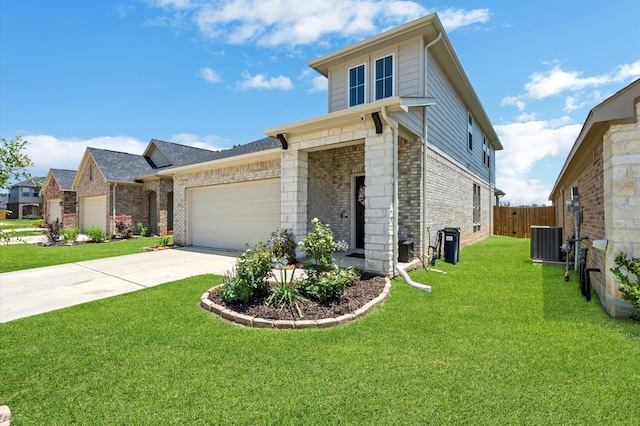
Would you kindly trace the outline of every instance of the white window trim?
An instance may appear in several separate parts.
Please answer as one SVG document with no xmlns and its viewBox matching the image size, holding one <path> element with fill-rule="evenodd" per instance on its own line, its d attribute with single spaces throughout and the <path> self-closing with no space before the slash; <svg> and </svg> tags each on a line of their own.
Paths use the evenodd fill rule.
<svg viewBox="0 0 640 426">
<path fill-rule="evenodd" d="M 346 71 L 346 79 L 347 101 L 347 107 L 350 108 L 354 107 L 368 103 L 368 71 L 367 62 L 362 63 L 348 67 Z M 360 66 L 364 66 L 364 100 L 363 104 L 359 104 L 351 105 L 350 92 L 350 71 L 353 69 L 360 67 Z"/>
<path fill-rule="evenodd" d="M 397 78 L 396 77 L 398 72 L 397 67 L 396 52 L 384 54 L 377 57 L 373 59 L 372 66 L 372 75 L 373 73 L 372 81 L 373 81 L 371 89 L 372 91 L 372 98 L 376 101 L 382 99 L 386 99 L 391 97 L 395 97 L 397 92 L 396 85 Z M 392 83 L 392 92 L 390 96 L 385 98 L 376 99 L 376 82 L 377 78 L 376 71 L 376 65 L 377 61 L 388 57 L 392 57 L 392 77 L 391 75 Z"/>
</svg>

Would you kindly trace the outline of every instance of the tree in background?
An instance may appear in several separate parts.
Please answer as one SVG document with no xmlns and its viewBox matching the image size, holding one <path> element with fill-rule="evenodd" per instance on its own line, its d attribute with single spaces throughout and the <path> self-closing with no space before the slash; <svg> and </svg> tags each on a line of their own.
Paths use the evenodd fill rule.
<svg viewBox="0 0 640 426">
<path fill-rule="evenodd" d="M 25 169 L 34 165 L 31 160 L 23 151 L 28 143 L 28 140 L 23 140 L 21 136 L 17 136 L 9 140 L 3 138 L 0 147 L 0 188 L 6 188 L 8 183 L 11 178 L 18 180 L 23 179 L 29 179 L 30 175 Z"/>
</svg>

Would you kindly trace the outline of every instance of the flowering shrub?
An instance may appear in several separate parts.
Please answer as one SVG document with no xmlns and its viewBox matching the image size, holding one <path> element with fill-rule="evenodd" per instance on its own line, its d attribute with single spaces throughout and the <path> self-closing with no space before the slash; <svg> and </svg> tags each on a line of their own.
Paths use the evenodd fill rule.
<svg viewBox="0 0 640 426">
<path fill-rule="evenodd" d="M 291 230 L 286 229 L 284 230 L 277 230 L 272 233 L 267 243 L 272 252 L 273 257 L 282 258 L 286 258 L 285 265 L 295 263 L 296 259 L 296 244 Z"/>
<path fill-rule="evenodd" d="M 334 298 L 341 294 L 345 288 L 352 285 L 356 280 L 360 278 L 360 274 L 357 270 L 349 268 L 350 269 L 336 270 L 327 272 L 320 274 L 312 270 L 308 270 L 308 278 L 300 281 L 299 284 L 300 290 L 306 295 L 316 300 L 323 301 Z"/>
<path fill-rule="evenodd" d="M 313 228 L 304 239 L 299 244 L 300 249 L 307 255 L 313 258 L 319 273 L 335 270 L 336 266 L 333 259 L 333 255 L 336 245 L 333 233 L 328 225 L 323 225 L 318 218 L 314 218 L 311 223 Z"/>
<path fill-rule="evenodd" d="M 624 253 L 620 253 L 615 259 L 616 267 L 609 270 L 619 279 L 621 283 L 619 289 L 622 294 L 624 299 L 630 301 L 633 305 L 636 311 L 640 312 L 640 283 L 639 279 L 640 267 L 640 258 L 635 258 L 627 259 Z M 626 273 L 621 269 L 622 268 L 626 269 Z M 636 277 L 632 280 L 632 276 Z"/>
<path fill-rule="evenodd" d="M 268 290 L 268 284 L 265 279 L 271 274 L 272 265 L 271 261 L 272 257 L 271 252 L 265 242 L 259 242 L 253 247 L 247 249 L 239 254 L 236 267 L 230 276 L 225 279 L 222 295 L 225 300 L 230 303 L 242 302 L 246 304 L 254 295 L 265 294 Z"/>
<path fill-rule="evenodd" d="M 131 238 L 132 233 L 133 231 L 133 225 L 122 220 L 115 222 L 116 234 L 116 238 L 128 239 Z"/>
</svg>

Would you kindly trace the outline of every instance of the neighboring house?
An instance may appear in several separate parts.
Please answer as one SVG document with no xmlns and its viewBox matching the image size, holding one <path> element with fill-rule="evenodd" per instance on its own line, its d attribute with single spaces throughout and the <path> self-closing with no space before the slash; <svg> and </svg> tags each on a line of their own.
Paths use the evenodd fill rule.
<svg viewBox="0 0 640 426">
<path fill-rule="evenodd" d="M 78 226 L 77 215 L 77 206 L 76 191 L 71 188 L 76 175 L 76 170 L 51 169 L 44 181 L 41 193 L 43 197 L 43 218 L 45 223 L 52 224 L 57 222 L 65 229 L 70 229 Z"/>
<path fill-rule="evenodd" d="M 640 257 L 640 120 L 640 80 L 636 80 L 591 110 L 576 141 L 561 171 L 549 198 L 556 207 L 558 225 L 563 227 L 564 238 L 575 235 L 574 209 L 567 205 L 573 195 L 583 216 L 579 230 L 580 236 L 589 236 L 589 241 L 605 239 L 609 242 L 604 251 L 591 247 L 588 252 L 587 267 L 600 269 L 601 273 L 591 273 L 591 283 L 607 313 L 613 317 L 626 317 L 633 314 L 632 305 L 621 297 L 618 281 L 609 270 L 615 266 L 614 259 L 621 252 L 633 257 Z"/>
<path fill-rule="evenodd" d="M 151 228 L 152 232 L 162 235 L 169 233 L 173 226 L 173 185 L 171 176 L 159 176 L 158 171 L 165 169 L 207 160 L 218 156 L 217 152 L 161 141 L 155 139 L 150 141 L 142 156 L 127 153 L 87 147 L 71 187 L 76 191 L 78 206 L 78 226 L 84 232 L 90 227 L 99 227 L 109 234 L 115 233 L 115 221 L 122 217 L 130 217 L 133 225 L 140 223 Z"/>
<path fill-rule="evenodd" d="M 328 114 L 265 130 L 270 139 L 253 142 L 247 152 L 160 173 L 174 177 L 174 240 L 179 244 L 242 250 L 244 244 L 267 239 L 276 228 L 291 229 L 297 241 L 305 237 L 314 216 L 331 226 L 337 239 L 347 241 L 352 250 L 364 253 L 366 271 L 394 275 L 398 256 L 398 240 L 413 240 L 415 254 L 425 253 L 429 244 L 434 242 L 436 231 L 445 227 L 460 227 L 462 247 L 491 235 L 492 214 L 495 186 L 495 151 L 503 148 L 451 45 L 436 14 L 432 14 L 312 61 L 308 64 L 328 79 Z"/>
<path fill-rule="evenodd" d="M 27 217 L 40 217 L 42 209 L 42 198 L 40 192 L 42 185 L 43 178 L 31 178 L 13 185 L 10 190 L 7 207 L 12 213 L 7 218 L 20 219 Z"/>
</svg>

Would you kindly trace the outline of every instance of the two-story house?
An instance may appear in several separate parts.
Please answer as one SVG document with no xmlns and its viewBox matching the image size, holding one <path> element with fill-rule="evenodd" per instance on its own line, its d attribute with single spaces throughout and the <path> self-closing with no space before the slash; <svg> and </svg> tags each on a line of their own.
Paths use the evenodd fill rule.
<svg viewBox="0 0 640 426">
<path fill-rule="evenodd" d="M 179 244 L 242 250 L 244 244 L 266 239 L 276 228 L 291 229 L 299 242 L 306 234 L 311 220 L 316 217 L 331 226 L 337 239 L 347 241 L 352 249 L 364 254 L 366 271 L 393 275 L 398 261 L 398 240 L 412 239 L 416 256 L 424 254 L 435 237 L 436 230 L 446 227 L 459 227 L 462 246 L 491 235 L 493 197 L 495 189 L 495 154 L 502 146 L 448 39 L 436 14 L 432 14 L 311 61 L 308 65 L 328 79 L 328 114 L 267 129 L 268 139 L 254 142 L 238 155 L 169 170 L 174 180 L 174 240 Z"/>
<path fill-rule="evenodd" d="M 40 193 L 42 185 L 43 178 L 32 178 L 20 182 L 13 185 L 10 189 L 7 207 L 11 213 L 7 218 L 20 219 L 30 217 L 40 217 L 42 209 L 42 197 Z"/>
</svg>

